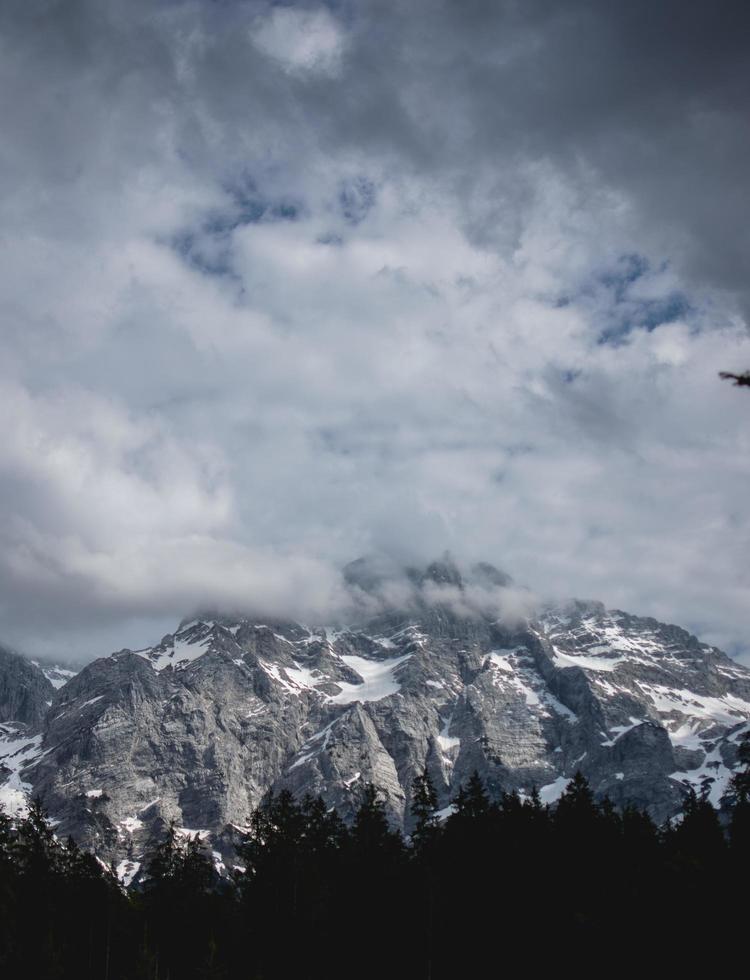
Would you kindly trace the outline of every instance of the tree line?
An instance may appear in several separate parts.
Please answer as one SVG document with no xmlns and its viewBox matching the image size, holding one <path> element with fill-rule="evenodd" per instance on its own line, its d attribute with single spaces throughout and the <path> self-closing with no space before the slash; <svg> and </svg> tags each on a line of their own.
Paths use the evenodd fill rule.
<svg viewBox="0 0 750 980">
<path fill-rule="evenodd" d="M 536 791 L 526 798 L 512 792 L 492 801 L 476 773 L 456 796 L 450 816 L 440 819 L 435 791 L 427 773 L 414 780 L 411 805 L 413 831 L 407 839 L 390 825 L 376 790 L 369 785 L 351 826 L 319 799 L 296 800 L 287 792 L 269 796 L 252 814 L 230 876 L 218 876 L 205 844 L 197 836 L 185 838 L 171 825 L 149 859 L 141 885 L 125 893 L 113 872 L 70 840 L 59 841 L 38 803 L 32 803 L 26 817 L 13 819 L 0 811 L 0 977 L 155 980 L 381 977 L 448 978 L 509 976 L 548 968 L 581 974 L 684 967 L 725 964 L 733 948 L 743 949 L 750 852 L 750 736 L 740 742 L 740 764 L 719 811 L 710 803 L 708 783 L 699 791 L 687 786 L 681 816 L 660 828 L 636 806 L 617 811 L 607 799 L 596 801 L 584 776 L 577 774 L 554 806 L 543 806 Z"/>
</svg>

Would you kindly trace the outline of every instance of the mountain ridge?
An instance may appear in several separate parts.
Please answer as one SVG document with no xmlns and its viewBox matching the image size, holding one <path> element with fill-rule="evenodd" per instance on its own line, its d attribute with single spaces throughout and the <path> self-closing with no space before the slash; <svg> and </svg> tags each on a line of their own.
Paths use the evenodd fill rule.
<svg viewBox="0 0 750 980">
<path fill-rule="evenodd" d="M 575 771 L 582 770 L 597 795 L 646 808 L 659 821 L 678 813 L 686 784 L 707 785 L 712 802 L 719 804 L 735 766 L 737 740 L 750 724 L 750 672 L 681 628 L 584 601 L 542 607 L 533 618 L 496 615 L 487 602 L 494 591 L 512 590 L 512 580 L 487 565 L 477 590 L 443 560 L 408 578 L 400 609 L 378 599 L 388 592 L 386 579 L 369 574 L 364 613 L 354 623 L 315 628 L 290 621 L 216 614 L 188 618 L 152 648 L 120 651 L 90 663 L 49 696 L 51 703 L 34 723 L 12 726 L 7 718 L 2 738 L 16 749 L 12 756 L 0 746 L 0 761 L 11 774 L 15 804 L 28 792 L 40 796 L 59 829 L 119 868 L 122 879 L 135 877 L 148 848 L 172 819 L 185 831 L 208 834 L 221 865 L 232 866 L 232 827 L 244 825 L 253 807 L 271 790 L 318 795 L 350 819 L 368 782 L 379 788 L 392 824 L 410 830 L 409 803 L 413 778 L 428 769 L 445 812 L 458 789 L 476 769 L 492 794 L 538 790 L 546 803 L 558 798 Z"/>
</svg>

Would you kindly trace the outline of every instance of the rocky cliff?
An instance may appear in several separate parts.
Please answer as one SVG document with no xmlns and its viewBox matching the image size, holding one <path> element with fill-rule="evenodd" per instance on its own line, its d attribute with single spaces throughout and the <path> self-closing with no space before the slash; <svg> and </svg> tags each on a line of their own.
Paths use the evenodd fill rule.
<svg viewBox="0 0 750 980">
<path fill-rule="evenodd" d="M 367 782 L 379 786 L 393 822 L 409 829 L 410 788 L 415 775 L 429 769 L 444 808 L 475 769 L 493 792 L 538 789 L 544 801 L 555 801 L 577 769 L 583 771 L 597 794 L 646 807 L 658 821 L 678 811 L 685 783 L 710 786 L 711 799 L 718 805 L 736 762 L 737 741 L 750 721 L 750 672 L 681 629 L 588 602 L 543 607 L 527 618 L 497 614 L 510 579 L 488 566 L 479 566 L 466 578 L 445 561 L 407 575 L 401 604 L 381 601 L 386 590 L 376 569 L 355 563 L 346 574 L 360 604 L 350 623 L 327 628 L 241 616 L 204 615 L 185 623 L 151 649 L 123 650 L 89 664 L 56 692 L 38 674 L 19 673 L 19 689 L 0 704 L 25 704 L 23 719 L 5 708 L 5 765 L 16 792 L 39 794 L 63 835 L 70 833 L 131 880 L 151 839 L 173 818 L 182 829 L 211 836 L 217 862 L 230 863 L 232 827 L 241 827 L 265 793 L 287 787 L 297 794 L 319 794 L 345 816 L 353 814 Z"/>
</svg>

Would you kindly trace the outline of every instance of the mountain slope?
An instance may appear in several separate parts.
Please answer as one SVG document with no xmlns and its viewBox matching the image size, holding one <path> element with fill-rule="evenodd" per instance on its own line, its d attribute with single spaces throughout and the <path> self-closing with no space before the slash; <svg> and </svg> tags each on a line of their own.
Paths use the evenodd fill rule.
<svg viewBox="0 0 750 980">
<path fill-rule="evenodd" d="M 0 723 L 18 723 L 35 728 L 41 724 L 54 694 L 54 687 L 46 677 L 43 670 L 20 655 L 0 646 Z"/>
<path fill-rule="evenodd" d="M 91 663 L 54 694 L 41 737 L 27 750 L 23 778 L 42 798 L 62 833 L 70 833 L 132 879 L 149 841 L 173 818 L 182 829 L 211 833 L 218 859 L 231 862 L 231 826 L 241 826 L 268 789 L 319 794 L 346 817 L 353 815 L 368 781 L 379 786 L 392 821 L 409 829 L 409 794 L 414 776 L 429 769 L 444 808 L 473 771 L 478 770 L 492 792 L 539 789 L 544 800 L 556 800 L 577 768 L 584 772 L 598 794 L 644 806 L 660 821 L 679 810 L 685 780 L 695 785 L 710 781 L 712 800 L 718 804 L 736 761 L 736 742 L 750 721 L 750 672 L 678 628 L 588 603 L 546 609 L 533 620 L 502 619 L 477 605 L 469 584 L 439 563 L 409 578 L 413 592 L 404 610 L 378 610 L 348 627 L 312 629 L 296 623 L 214 616 L 185 623 L 151 649 L 119 652 Z M 506 589 L 507 579 L 487 573 L 482 580 L 494 589 Z M 372 595 L 379 582 L 361 575 L 357 587 Z"/>
<path fill-rule="evenodd" d="M 32 786 L 21 773 L 39 754 L 42 737 L 39 732 L 56 690 L 39 667 L 18 654 L 0 647 L 0 804 L 6 811 L 13 812 L 24 806 Z"/>
</svg>

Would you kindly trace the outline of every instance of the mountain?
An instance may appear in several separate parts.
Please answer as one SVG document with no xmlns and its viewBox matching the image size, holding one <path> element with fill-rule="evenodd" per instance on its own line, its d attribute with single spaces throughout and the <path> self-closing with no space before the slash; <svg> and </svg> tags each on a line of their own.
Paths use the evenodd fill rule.
<svg viewBox="0 0 750 980">
<path fill-rule="evenodd" d="M 0 723 L 17 722 L 30 727 L 40 727 L 55 692 L 53 685 L 38 665 L 30 662 L 19 654 L 0 646 Z"/>
<path fill-rule="evenodd" d="M 75 669 L 58 664 L 42 662 L 32 660 L 32 665 L 39 668 L 44 676 L 52 685 L 57 690 L 70 680 L 81 668 L 80 666 Z"/>
<path fill-rule="evenodd" d="M 38 756 L 41 743 L 41 729 L 55 693 L 55 688 L 39 667 L 13 651 L 0 646 L 0 806 L 9 811 L 13 811 L 24 804 L 32 786 L 20 778 L 20 770 Z"/>
<path fill-rule="evenodd" d="M 267 791 L 288 788 L 298 795 L 318 794 L 346 818 L 353 815 L 367 782 L 379 787 L 392 822 L 409 830 L 410 787 L 415 776 L 428 768 L 445 808 L 475 769 L 493 793 L 539 789 L 543 801 L 556 801 L 577 769 L 583 772 L 598 795 L 644 807 L 659 821 L 678 813 L 686 784 L 710 786 L 710 798 L 718 806 L 736 762 L 737 741 L 750 722 L 750 671 L 680 628 L 586 602 L 544 607 L 528 618 L 517 613 L 525 597 L 504 574 L 485 564 L 463 574 L 446 558 L 394 580 L 392 571 L 359 561 L 345 571 L 354 600 L 349 621 L 325 628 L 239 615 L 206 614 L 185 622 L 150 649 L 121 651 L 90 663 L 56 691 L 34 664 L 0 669 L 5 748 L 0 740 L 0 761 L 7 769 L 6 796 L 16 803 L 24 791 L 40 796 L 62 835 L 70 834 L 132 881 L 149 845 L 171 819 L 185 831 L 210 837 L 218 867 L 232 863 L 232 838 Z"/>
</svg>

